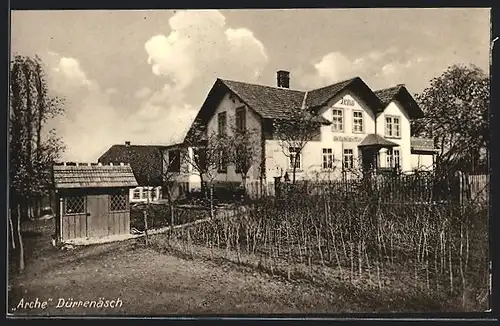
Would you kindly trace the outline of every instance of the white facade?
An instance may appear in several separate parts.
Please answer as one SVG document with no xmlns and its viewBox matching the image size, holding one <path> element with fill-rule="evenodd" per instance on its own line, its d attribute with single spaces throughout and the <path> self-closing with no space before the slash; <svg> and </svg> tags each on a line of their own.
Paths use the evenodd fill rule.
<svg viewBox="0 0 500 326">
<path fill-rule="evenodd" d="M 431 170 L 434 161 L 432 154 L 412 154 L 411 143 L 410 119 L 404 107 L 397 101 L 390 102 L 382 112 L 376 115 L 362 99 L 351 91 L 346 90 L 333 97 L 326 105 L 319 110 L 319 114 L 333 124 L 321 126 L 321 139 L 307 142 L 300 155 L 300 166 L 296 171 L 297 180 L 317 178 L 324 180 L 339 178 L 342 174 L 342 165 L 346 157 L 352 156 L 353 170 L 359 169 L 361 161 L 361 151 L 358 146 L 368 134 L 377 134 L 394 143 L 400 145 L 393 148 L 392 157 L 388 155 L 388 150 L 382 149 L 379 153 L 379 167 L 390 167 L 394 160 L 399 161 L 400 169 L 404 172 L 409 172 L 417 168 Z M 265 183 L 272 183 L 275 177 L 282 177 L 287 171 L 291 179 L 291 170 L 290 159 L 278 139 L 263 139 L 262 134 L 262 119 L 251 108 L 246 107 L 237 97 L 227 93 L 220 102 L 208 122 L 208 134 L 218 133 L 218 118 L 220 113 L 226 112 L 227 127 L 226 131 L 229 135 L 232 131 L 230 126 L 234 124 L 235 111 L 239 108 L 244 108 L 246 115 L 246 124 L 247 130 L 251 130 L 255 138 L 256 152 L 260 158 L 264 150 Z M 227 182 L 241 182 L 241 175 L 235 172 L 234 165 L 229 164 L 226 172 L 216 174 L 214 181 Z M 251 168 L 247 178 L 251 181 L 260 179 L 260 163 L 256 163 Z M 199 176 L 195 175 L 193 170 L 189 169 L 188 177 L 190 184 L 199 184 Z"/>
<path fill-rule="evenodd" d="M 244 110 L 245 114 L 246 128 L 250 133 L 251 138 L 250 142 L 255 145 L 255 153 L 258 158 L 262 155 L 261 136 L 261 119 L 253 110 L 249 108 L 236 97 L 227 93 L 217 107 L 213 115 L 208 122 L 207 127 L 207 132 L 209 135 L 218 133 L 218 121 L 219 113 L 225 113 L 227 124 L 226 129 L 227 135 L 232 135 L 235 125 L 236 110 L 239 109 Z M 226 173 L 218 173 L 215 177 L 214 181 L 225 182 L 242 182 L 242 177 L 240 173 L 236 173 L 235 164 L 228 164 Z M 259 164 L 253 164 L 250 168 L 247 175 L 248 179 L 253 180 L 259 179 L 260 173 Z"/>
<path fill-rule="evenodd" d="M 354 94 L 346 91 L 333 98 L 330 102 L 318 112 L 333 124 L 321 126 L 321 141 L 308 141 L 302 151 L 300 159 L 301 165 L 296 172 L 296 179 L 303 179 L 318 178 L 323 180 L 338 178 L 341 174 L 344 154 L 348 155 L 352 152 L 355 168 L 359 165 L 361 152 L 358 147 L 359 143 L 369 134 L 377 134 L 399 145 L 393 149 L 398 154 L 400 167 L 403 172 L 408 172 L 417 168 L 432 169 L 433 161 L 433 154 L 411 154 L 411 137 L 410 120 L 407 113 L 399 103 L 394 101 L 388 104 L 383 112 L 376 116 L 361 99 Z M 292 173 L 289 159 L 285 154 L 279 140 L 266 140 L 265 148 L 266 152 L 266 175 L 268 182 L 273 181 L 273 177 L 283 176 L 285 172 Z M 379 153 L 380 167 L 390 167 L 391 160 L 386 149 L 381 149 Z M 388 129 L 386 125 L 386 118 L 397 119 L 398 128 L 393 124 L 391 129 L 392 135 L 387 134 Z M 354 127 L 355 111 L 359 122 L 359 114 L 362 118 L 362 131 Z M 330 160 L 330 151 L 333 158 L 333 170 L 327 162 L 325 169 L 323 163 Z M 334 121 L 334 109 L 337 118 L 341 112 L 342 123 L 338 124 L 338 119 Z M 396 133 L 394 129 L 400 131 Z"/>
</svg>

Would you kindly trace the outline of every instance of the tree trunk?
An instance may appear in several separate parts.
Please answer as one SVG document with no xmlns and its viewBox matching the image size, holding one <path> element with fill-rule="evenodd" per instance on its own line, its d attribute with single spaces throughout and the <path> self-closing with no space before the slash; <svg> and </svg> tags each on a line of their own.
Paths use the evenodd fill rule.
<svg viewBox="0 0 500 326">
<path fill-rule="evenodd" d="M 145 241 L 145 245 L 147 246 L 149 245 L 148 232 L 148 223 L 147 219 L 148 217 L 147 208 L 143 211 L 144 223 Z"/>
<path fill-rule="evenodd" d="M 210 194 L 210 218 L 213 219 L 214 217 L 214 213 L 213 196 L 213 187 L 211 183 L 210 186 L 210 190 L 209 188 Z"/>
<path fill-rule="evenodd" d="M 247 197 L 247 174 L 248 172 L 243 175 L 242 174 L 243 192 L 243 198 L 246 199 Z"/>
<path fill-rule="evenodd" d="M 25 267 L 24 252 L 23 242 L 21 232 L 21 206 L 19 203 L 17 206 L 17 230 L 18 248 L 19 254 L 18 258 L 19 258 L 18 263 L 18 267 L 19 273 L 23 271 Z"/>
<path fill-rule="evenodd" d="M 12 210 L 13 209 L 9 208 L 9 217 L 8 215 L 9 222 L 10 236 L 12 249 L 16 249 L 15 237 L 14 230 L 14 226 L 12 220 Z"/>
</svg>

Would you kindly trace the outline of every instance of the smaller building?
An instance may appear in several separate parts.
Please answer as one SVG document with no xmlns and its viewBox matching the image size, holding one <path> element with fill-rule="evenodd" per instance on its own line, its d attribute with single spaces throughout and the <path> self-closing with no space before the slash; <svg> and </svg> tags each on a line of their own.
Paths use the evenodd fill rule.
<svg viewBox="0 0 500 326">
<path fill-rule="evenodd" d="M 137 183 L 130 165 L 104 165 L 95 163 L 83 165 L 76 163 L 70 164 L 53 165 L 53 184 L 55 191 L 55 216 L 56 238 L 58 242 L 81 238 L 95 238 L 113 235 L 126 234 L 130 233 L 130 218 L 129 189 L 136 187 Z"/>
<path fill-rule="evenodd" d="M 104 164 L 118 164 L 122 162 L 130 164 L 138 185 L 138 186 L 129 190 L 129 201 L 133 203 L 144 202 L 153 202 L 163 198 L 162 190 L 163 182 L 163 161 L 162 150 L 167 146 L 155 145 L 134 145 L 127 141 L 123 144 L 116 144 L 112 146 L 104 153 L 99 157 L 98 162 Z"/>
</svg>

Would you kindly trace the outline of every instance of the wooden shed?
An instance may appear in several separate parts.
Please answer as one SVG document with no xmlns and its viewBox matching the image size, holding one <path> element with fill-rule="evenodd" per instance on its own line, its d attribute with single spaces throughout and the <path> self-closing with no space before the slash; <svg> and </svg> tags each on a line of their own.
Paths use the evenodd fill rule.
<svg viewBox="0 0 500 326">
<path fill-rule="evenodd" d="M 95 238 L 113 235 L 126 234 L 130 233 L 130 216 L 129 189 L 136 187 L 137 183 L 130 165 L 72 164 L 53 165 L 53 179 L 55 191 L 56 229 L 56 238 L 58 242 L 80 238 Z"/>
</svg>

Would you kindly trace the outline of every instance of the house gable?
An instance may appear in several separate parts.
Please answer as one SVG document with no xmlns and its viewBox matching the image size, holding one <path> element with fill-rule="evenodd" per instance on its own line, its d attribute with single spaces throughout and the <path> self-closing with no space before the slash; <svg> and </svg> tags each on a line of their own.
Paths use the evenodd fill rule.
<svg viewBox="0 0 500 326">
<path fill-rule="evenodd" d="M 332 123 L 334 110 L 338 116 L 340 113 L 342 122 L 340 129 L 338 123 L 334 123 L 328 126 L 322 126 L 322 140 L 331 140 L 340 137 L 354 137 L 369 133 L 375 133 L 375 114 L 373 108 L 358 95 L 353 91 L 345 89 L 329 100 L 324 106 L 319 109 L 318 113 Z M 362 132 L 355 131 L 353 127 L 354 116 L 354 112 L 362 112 Z"/>
<path fill-rule="evenodd" d="M 389 88 L 378 90 L 374 92 L 380 99 L 383 105 L 384 109 L 378 113 L 384 112 L 387 107 L 393 102 L 398 102 L 401 106 L 406 112 L 409 119 L 416 119 L 424 117 L 424 113 L 418 104 L 413 97 L 408 91 L 406 87 L 402 84 Z"/>
<path fill-rule="evenodd" d="M 347 93 L 348 92 L 354 96 L 359 100 L 363 101 L 370 110 L 375 114 L 383 110 L 383 104 L 377 96 L 360 77 L 351 79 L 318 89 L 310 91 L 306 103 L 307 106 L 313 108 L 320 108 L 331 103 L 332 99 L 336 98 Z"/>
</svg>

